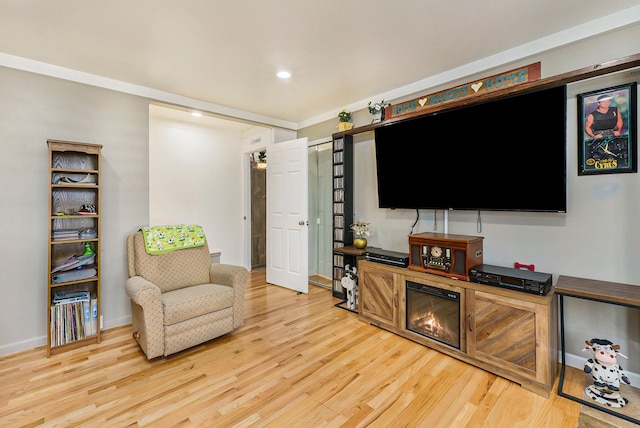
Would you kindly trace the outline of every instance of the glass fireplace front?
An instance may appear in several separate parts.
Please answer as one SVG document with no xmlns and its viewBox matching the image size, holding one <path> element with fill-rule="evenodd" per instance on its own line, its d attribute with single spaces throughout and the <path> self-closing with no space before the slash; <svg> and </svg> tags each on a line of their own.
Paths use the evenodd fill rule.
<svg viewBox="0 0 640 428">
<path fill-rule="evenodd" d="M 460 293 L 450 290 L 417 283 L 410 281 L 406 281 L 406 329 L 460 349 Z"/>
</svg>

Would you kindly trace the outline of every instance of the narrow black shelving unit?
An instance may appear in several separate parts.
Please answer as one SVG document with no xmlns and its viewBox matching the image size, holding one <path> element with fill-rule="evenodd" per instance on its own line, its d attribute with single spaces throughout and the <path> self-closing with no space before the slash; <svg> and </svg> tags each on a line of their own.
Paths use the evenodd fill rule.
<svg viewBox="0 0 640 428">
<path fill-rule="evenodd" d="M 344 134 L 334 134 L 332 152 L 333 168 L 333 249 L 340 248 L 351 245 L 353 241 L 353 235 L 349 228 L 353 221 L 353 136 Z M 343 253 L 333 251 L 333 269 L 332 292 L 333 297 L 345 300 L 346 294 L 341 284 L 341 279 L 343 275 L 345 265 L 351 262 Z"/>
</svg>

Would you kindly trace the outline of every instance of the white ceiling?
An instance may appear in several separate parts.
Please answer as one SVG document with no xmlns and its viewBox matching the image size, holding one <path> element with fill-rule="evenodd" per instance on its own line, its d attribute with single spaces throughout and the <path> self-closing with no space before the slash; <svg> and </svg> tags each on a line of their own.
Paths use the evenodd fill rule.
<svg viewBox="0 0 640 428">
<path fill-rule="evenodd" d="M 457 78 L 640 21 L 639 0 L 598 1 L 594 0 L 408 0 L 397 2 L 386 0 L 239 0 L 233 1 L 211 0 L 0 0 L 0 64 L 139 94 L 161 101 L 203 109 L 211 112 L 294 129 L 335 117 L 342 108 L 353 110 L 366 107 L 369 100 L 391 99 L 446 82 L 445 74 Z M 286 68 L 294 74 L 288 82 L 276 79 L 275 72 Z"/>
</svg>

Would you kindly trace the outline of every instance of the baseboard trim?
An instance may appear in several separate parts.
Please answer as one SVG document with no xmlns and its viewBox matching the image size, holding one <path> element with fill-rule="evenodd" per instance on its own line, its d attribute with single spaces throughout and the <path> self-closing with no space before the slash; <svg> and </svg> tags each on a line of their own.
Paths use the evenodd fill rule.
<svg viewBox="0 0 640 428">
<path fill-rule="evenodd" d="M 39 336 L 37 337 L 28 339 L 23 341 L 11 343 L 0 346 L 0 357 L 2 357 L 21 352 L 34 349 L 40 347 L 46 346 L 47 336 Z M 116 319 L 105 320 L 104 325 L 102 330 L 118 327 L 132 323 L 132 317 L 130 315 Z"/>
</svg>

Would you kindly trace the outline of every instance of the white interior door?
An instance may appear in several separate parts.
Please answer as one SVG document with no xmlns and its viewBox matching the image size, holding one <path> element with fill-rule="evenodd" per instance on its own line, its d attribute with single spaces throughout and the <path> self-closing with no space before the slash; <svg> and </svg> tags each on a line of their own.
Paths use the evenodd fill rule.
<svg viewBox="0 0 640 428">
<path fill-rule="evenodd" d="M 267 148 L 267 227 L 266 276 L 267 282 L 304 293 L 308 293 L 308 167 L 307 138 L 304 138 L 273 144 Z"/>
</svg>

